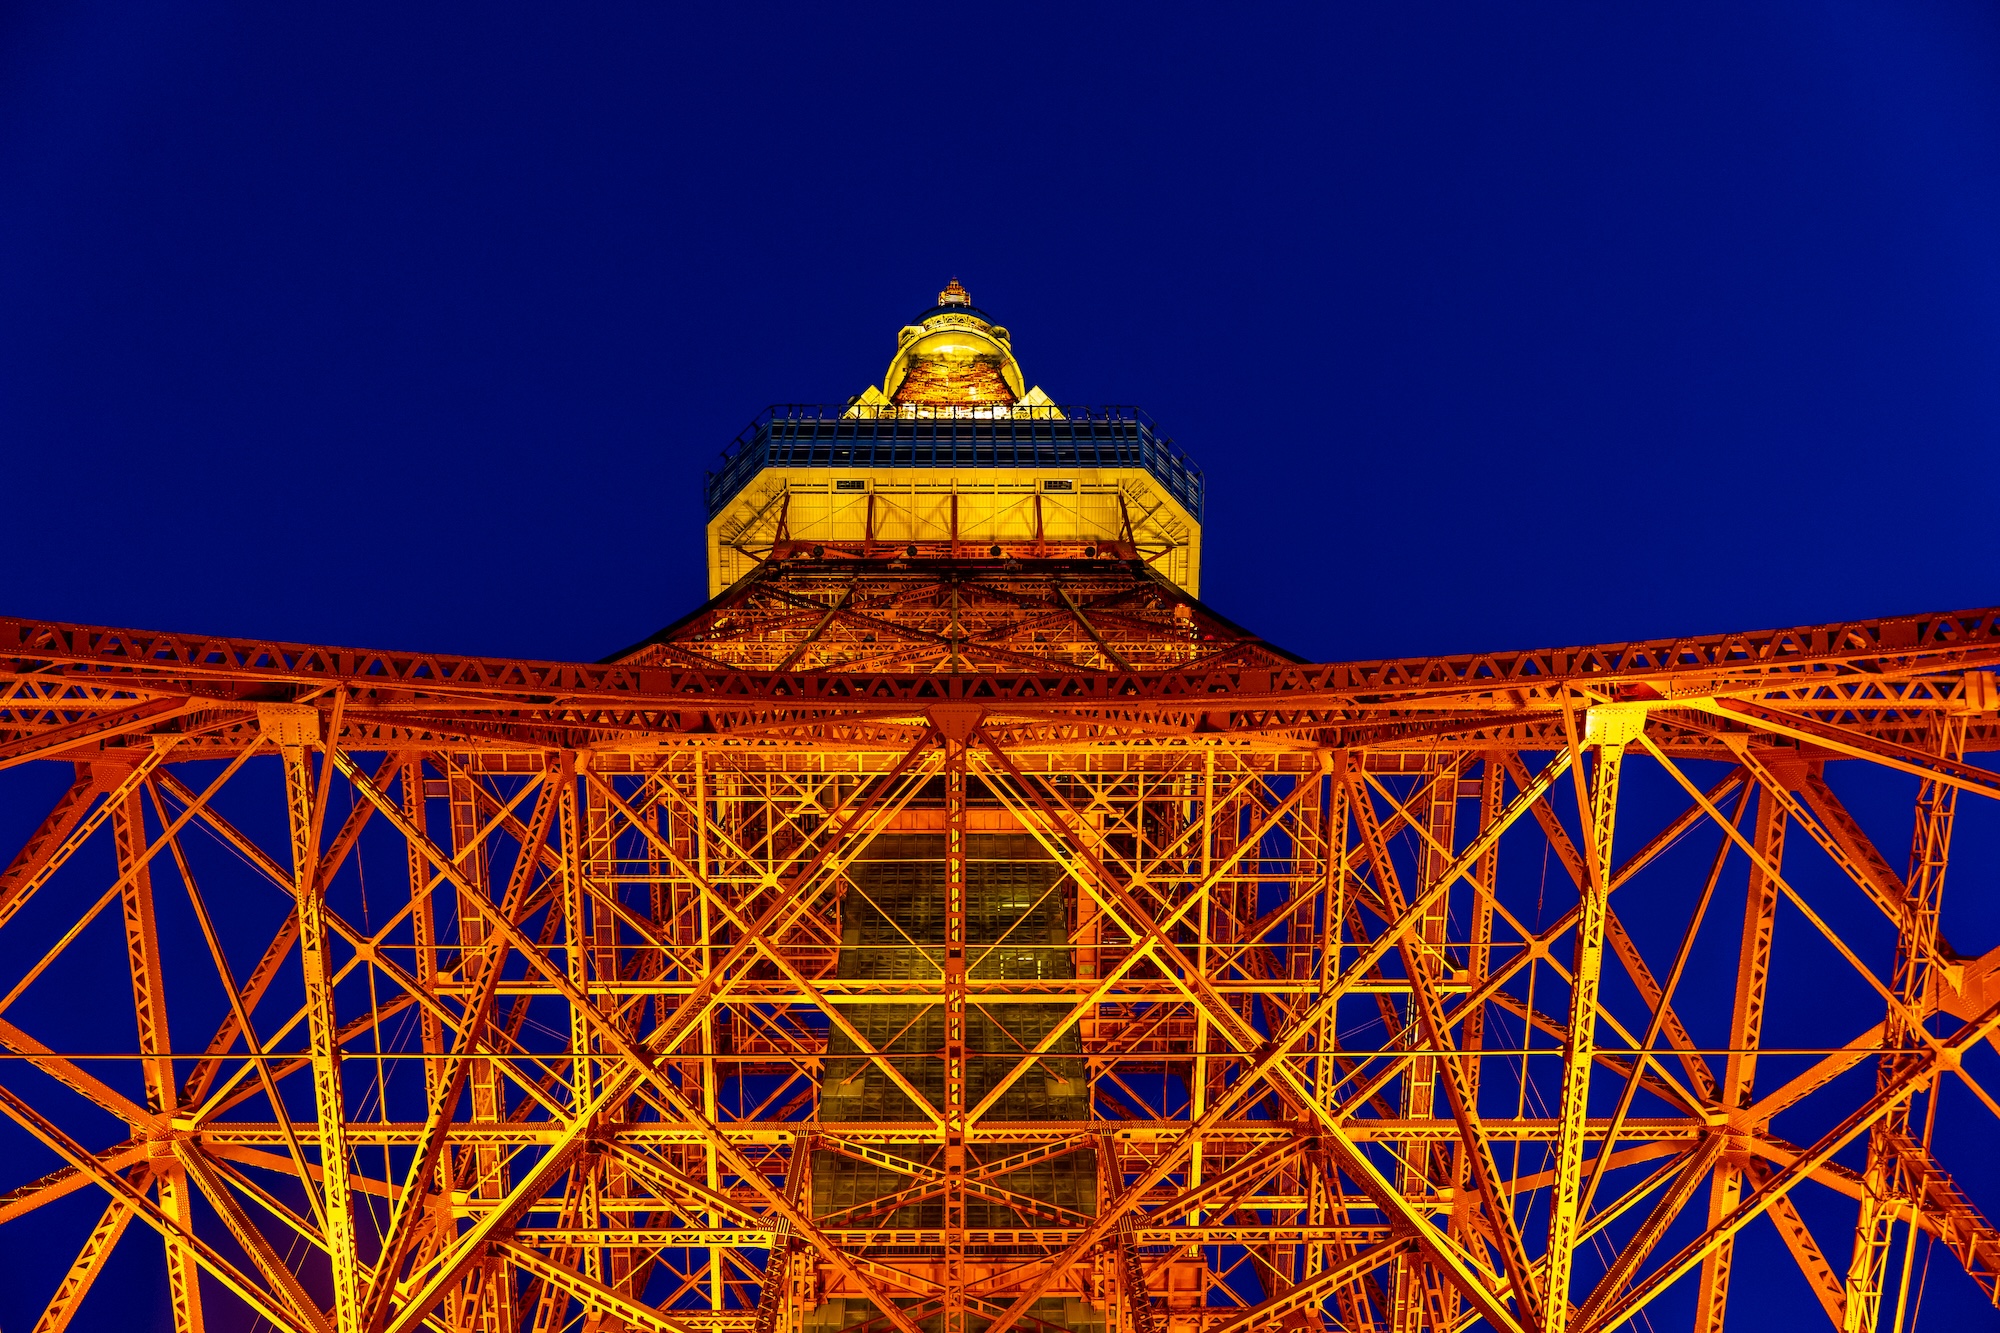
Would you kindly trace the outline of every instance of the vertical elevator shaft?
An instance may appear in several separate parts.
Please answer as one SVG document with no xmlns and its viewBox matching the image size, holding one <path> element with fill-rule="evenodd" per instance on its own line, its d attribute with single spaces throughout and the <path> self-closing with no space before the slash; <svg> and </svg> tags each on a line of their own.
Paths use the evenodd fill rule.
<svg viewBox="0 0 2000 1333">
<path fill-rule="evenodd" d="M 860 1252 L 949 1288 L 971 1289 L 962 1317 L 968 1333 L 978 1333 L 1012 1297 L 978 1293 L 981 1279 L 1045 1252 L 1045 1243 L 1015 1232 L 1075 1230 L 1096 1214 L 1098 1186 L 1095 1147 L 1062 1148 L 1090 1117 L 1089 1081 L 1075 1027 L 1000 1094 L 964 1143 L 962 1184 L 948 1178 L 954 1146 L 889 1074 L 836 1025 L 830 1036 L 818 1111 L 827 1141 L 869 1144 L 898 1166 L 840 1147 L 819 1147 L 812 1160 L 811 1214 L 830 1233 L 854 1226 L 908 1230 L 910 1242 Z M 940 1115 L 946 1111 L 950 1028 L 943 1004 L 896 1001 L 896 989 L 935 995 L 954 965 L 948 947 L 948 832 L 884 833 L 854 865 L 843 905 L 838 979 L 875 984 L 836 1003 L 842 1015 Z M 977 1108 L 1066 1015 L 1068 1004 L 1036 1001 L 1034 983 L 1074 977 L 1064 874 L 1032 836 L 1014 831 L 965 834 L 963 1080 L 966 1109 Z M 803 1326 L 811 1333 L 874 1333 L 890 1326 L 864 1294 L 830 1289 Z M 1017 1328 L 1102 1333 L 1105 1316 L 1076 1292 L 1038 1299 Z M 947 1333 L 947 1310 L 935 1302 L 905 1305 L 925 1333 Z M 962 1235 L 950 1237 L 947 1224 L 962 1207 Z M 967 799 L 976 807 L 982 794 L 974 779 Z"/>
</svg>

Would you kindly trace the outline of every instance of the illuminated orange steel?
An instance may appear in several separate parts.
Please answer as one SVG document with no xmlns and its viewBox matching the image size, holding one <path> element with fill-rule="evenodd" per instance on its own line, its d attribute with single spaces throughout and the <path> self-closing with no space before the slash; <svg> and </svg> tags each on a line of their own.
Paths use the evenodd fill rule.
<svg viewBox="0 0 2000 1333">
<path fill-rule="evenodd" d="M 933 466 L 947 541 L 884 540 L 874 493 L 856 492 L 851 549 L 785 535 L 706 607 L 610 661 L 567 663 L 387 652 L 0 619 L 0 766 L 72 764 L 74 776 L 0 877 L 0 1111 L 47 1151 L 9 1163 L 0 1223 L 36 1228 L 48 1202 L 96 1193 L 70 1265 L 48 1273 L 43 1333 L 113 1294 L 99 1278 L 114 1247 L 156 1232 L 178 1330 L 255 1316 L 295 1333 L 558 1330 L 1245 1333 L 1259 1328 L 1613 1330 L 1671 1290 L 1715 1330 L 1752 1274 L 1732 1261 L 1745 1227 L 1774 1225 L 1832 1326 L 1892 1328 L 1909 1302 L 1912 1240 L 1929 1235 L 1992 1296 L 2000 1279 L 2000 1236 L 1930 1145 L 1939 1111 L 2000 1114 L 1969 1053 L 2000 1031 L 2000 955 L 1960 957 L 1937 926 L 1955 831 L 2000 800 L 2000 608 L 1637 643 L 1334 664 L 1299 663 L 1169 583 L 1142 547 L 1154 513 L 1142 480 L 1105 480 L 1105 532 L 1049 536 L 1032 468 L 1016 502 Z M 940 383 L 981 411 L 1030 409 L 1009 341 L 958 286 L 902 342 L 876 424 Z M 1788 944 L 1808 935 L 1883 1019 L 1784 1048 L 1764 1042 Z M 47 1017 L 89 940 L 119 934 L 136 1023 L 102 1034 Z M 1713 938 L 1740 959 L 1729 1012 L 1710 1016 L 1684 986 L 1691 951 Z M 1909 803 L 1906 825 L 1865 824 L 1844 801 L 1879 772 Z M 1504 863 L 1549 870 L 1540 919 L 1510 907 Z M 1663 937 L 1620 916 L 1636 886 L 1686 917 Z M 1026 534 L 1007 545 L 960 533 L 961 512 Z M 167 916 L 200 924 L 197 954 L 165 948 Z"/>
</svg>

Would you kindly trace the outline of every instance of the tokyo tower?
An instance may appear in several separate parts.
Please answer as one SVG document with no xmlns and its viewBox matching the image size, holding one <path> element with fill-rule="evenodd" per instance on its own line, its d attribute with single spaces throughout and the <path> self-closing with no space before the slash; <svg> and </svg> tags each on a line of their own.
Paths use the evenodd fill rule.
<svg viewBox="0 0 2000 1333">
<path fill-rule="evenodd" d="M 1027 380 L 1006 329 L 955 280 L 899 334 L 885 375 L 847 403 L 767 408 L 706 478 L 708 603 L 600 662 L 510 661 L 0 619 L 0 766 L 39 765 L 61 793 L 0 871 L 0 1105 L 20 1150 L 0 1160 L 0 1239 L 52 1226 L 50 1203 L 86 1197 L 90 1213 L 37 1293 L 40 1333 L 60 1333 L 80 1309 L 154 1302 L 104 1277 L 120 1248 L 148 1247 L 180 1333 L 267 1327 L 297 1333 L 1245 1333 L 1265 1329 L 1599 1333 L 1649 1319 L 1719 1331 L 1747 1287 L 1797 1293 L 1801 1326 L 1899 1330 L 1924 1279 L 2000 1291 L 2000 1243 L 1962 1145 L 1991 1141 L 2000 1106 L 2000 951 L 1957 950 L 1939 928 L 1945 890 L 1991 892 L 1995 868 L 1952 844 L 1990 848 L 2000 790 L 2000 608 L 1614 644 L 1342 663 L 1303 662 L 1200 600 L 1204 474 L 1142 411 L 1061 403 Z"/>
</svg>

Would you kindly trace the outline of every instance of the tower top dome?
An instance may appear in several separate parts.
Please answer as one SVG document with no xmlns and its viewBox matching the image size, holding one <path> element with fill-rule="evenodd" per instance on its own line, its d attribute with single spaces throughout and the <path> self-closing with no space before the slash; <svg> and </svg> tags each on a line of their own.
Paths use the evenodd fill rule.
<svg viewBox="0 0 2000 1333">
<path fill-rule="evenodd" d="M 883 380 L 878 401 L 900 405 L 948 407 L 1010 407 L 1023 402 L 1029 393 L 1011 347 L 1010 333 L 972 303 L 970 292 L 954 276 L 938 296 L 938 303 L 899 331 L 898 347 Z"/>
</svg>

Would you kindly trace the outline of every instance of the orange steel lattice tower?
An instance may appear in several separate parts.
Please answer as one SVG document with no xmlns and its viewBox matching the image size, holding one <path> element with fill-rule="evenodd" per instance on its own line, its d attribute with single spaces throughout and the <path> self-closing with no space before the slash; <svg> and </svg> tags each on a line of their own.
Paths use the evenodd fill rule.
<svg viewBox="0 0 2000 1333">
<path fill-rule="evenodd" d="M 0 765 L 69 765 L 74 777 L 0 875 L 0 1108 L 12 1125 L 0 1235 L 45 1226 L 57 1199 L 91 1200 L 67 1270 L 47 1273 L 38 1333 L 60 1333 L 82 1305 L 138 1300 L 99 1277 L 117 1246 L 146 1246 L 180 1332 L 268 1325 L 292 1333 L 640 1331 L 644 1333 L 1232 1333 L 1259 1328 L 1608 1330 L 1672 1308 L 1720 1330 L 1734 1284 L 1784 1284 L 1841 1330 L 1902 1327 L 1921 1249 L 1995 1292 L 2000 1240 L 1943 1151 L 2000 1115 L 2000 955 L 1955 952 L 1938 925 L 1956 820 L 1991 822 L 2000 787 L 2000 609 L 1553 650 L 1310 665 L 1235 626 L 1199 601 L 1202 474 L 1137 411 L 1060 406 L 1024 380 L 1010 340 L 955 281 L 901 336 L 886 378 L 843 406 L 772 408 L 708 479 L 710 603 L 640 644 L 596 664 L 385 652 L 0 619 Z M 1776 1232 L 1784 1268 L 1733 1262 Z M 1990 864 L 1952 878 L 1990 891 Z"/>
</svg>

